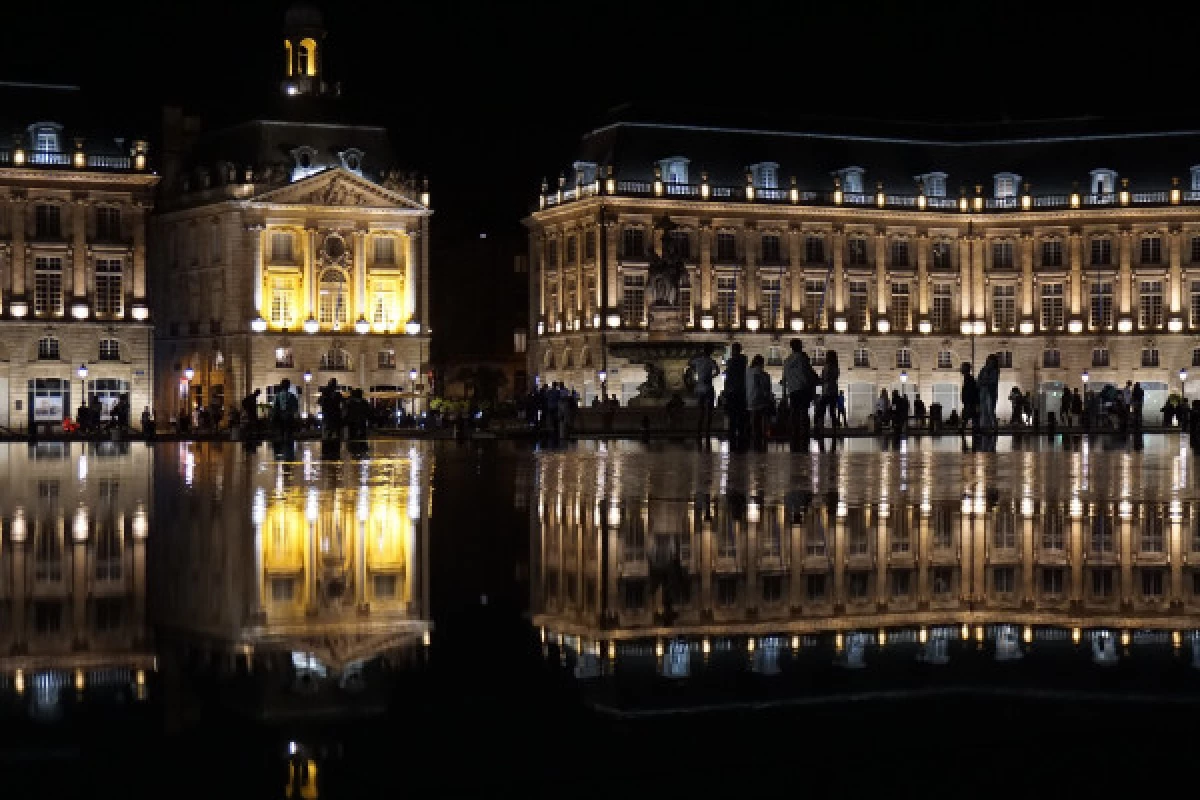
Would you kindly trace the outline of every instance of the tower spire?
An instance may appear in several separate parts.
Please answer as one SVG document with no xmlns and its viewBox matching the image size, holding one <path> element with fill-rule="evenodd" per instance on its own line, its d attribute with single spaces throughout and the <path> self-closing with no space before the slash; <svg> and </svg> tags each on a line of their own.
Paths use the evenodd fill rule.
<svg viewBox="0 0 1200 800">
<path fill-rule="evenodd" d="M 326 32 L 321 12 L 315 5 L 303 2 L 292 5 L 285 14 L 284 27 L 285 72 L 281 87 L 284 93 L 291 96 L 302 95 L 316 96 L 328 93 L 331 88 L 324 76 L 324 51 Z"/>
</svg>

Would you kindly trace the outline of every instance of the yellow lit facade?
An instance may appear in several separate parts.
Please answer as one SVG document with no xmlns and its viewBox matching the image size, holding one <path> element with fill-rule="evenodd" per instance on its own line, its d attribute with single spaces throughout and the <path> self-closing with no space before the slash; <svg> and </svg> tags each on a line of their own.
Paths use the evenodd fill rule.
<svg viewBox="0 0 1200 800">
<path fill-rule="evenodd" d="M 262 119 L 188 138 L 199 123 L 173 111 L 167 115 L 166 139 L 190 143 L 173 150 L 165 171 L 163 212 L 154 220 L 156 298 L 160 315 L 156 356 L 161 367 L 155 401 L 164 416 L 178 415 L 189 405 L 235 407 L 248 392 L 261 388 L 265 403 L 283 377 L 303 388 L 305 372 L 311 374 L 311 393 L 334 377 L 343 386 L 362 388 L 367 398 L 412 398 L 419 406 L 424 380 L 411 381 L 411 369 L 423 375 L 429 354 L 428 307 L 430 207 L 428 185 L 398 172 L 386 131 L 376 126 L 343 124 L 336 116 L 286 122 Z M 337 102 L 323 78 L 323 29 L 311 9 L 296 7 L 288 15 L 285 55 L 292 74 L 285 79 L 283 103 Z M 184 376 L 190 366 L 194 376 L 189 383 Z"/>
</svg>

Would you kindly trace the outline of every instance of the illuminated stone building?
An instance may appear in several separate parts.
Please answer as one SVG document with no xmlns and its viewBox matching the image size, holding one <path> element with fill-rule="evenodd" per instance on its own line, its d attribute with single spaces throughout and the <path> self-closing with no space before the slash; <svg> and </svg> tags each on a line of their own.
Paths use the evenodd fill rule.
<svg viewBox="0 0 1200 800">
<path fill-rule="evenodd" d="M 1171 458 L 1171 478 L 1132 484 L 1133 458 L 1124 453 L 1120 470 L 1091 472 L 1086 444 L 1081 452 L 1050 463 L 1032 453 L 1009 452 L 1016 476 L 1011 484 L 985 491 L 985 473 L 972 467 L 936 470 L 934 450 L 861 461 L 843 453 L 830 472 L 809 473 L 806 463 L 785 460 L 755 489 L 735 489 L 736 471 L 702 459 L 681 470 L 676 462 L 634 466 L 628 454 L 599 452 L 594 469 L 544 459 L 538 463 L 531 514 L 531 618 L 546 638 L 603 660 L 657 646 L 659 661 L 674 642 L 698 657 L 721 642 L 752 650 L 767 641 L 784 650 L 822 641 L 842 651 L 850 641 L 929 643 L 937 638 L 972 639 L 1002 648 L 1053 639 L 1099 642 L 1101 658 L 1115 657 L 1103 640 L 1128 644 L 1132 632 L 1195 647 L 1193 657 L 1200 666 L 1200 639 L 1195 629 L 1200 605 L 1200 504 L 1188 499 L 1187 453 Z M 847 462 L 870 466 L 868 475 L 853 471 Z"/>
<path fill-rule="evenodd" d="M 5 109 L 4 141 L 0 143 L 0 428 L 24 429 L 35 423 L 57 427 L 67 417 L 74 418 L 84 394 L 98 397 L 107 411 L 122 394 L 129 394 L 134 416 L 150 403 L 152 380 L 152 331 L 147 302 L 146 249 L 147 215 L 158 179 L 148 168 L 148 147 L 144 140 L 92 133 L 87 127 L 74 127 L 79 90 L 68 86 L 38 87 L 0 86 Z"/>
<path fill-rule="evenodd" d="M 56 443 L 2 449 L 0 476 L 6 489 L 0 512 L 4 534 L 0 541 L 0 694 L 14 693 L 33 716 L 54 718 L 60 714 L 63 692 L 92 693 L 122 692 L 126 696 L 144 697 L 155 659 L 146 613 L 146 547 L 150 534 L 152 449 L 117 443 L 89 445 Z"/>
<path fill-rule="evenodd" d="M 419 658 L 432 629 L 429 613 L 429 538 L 431 450 L 423 446 L 398 451 L 393 458 L 382 452 L 361 468 L 329 459 L 319 446 L 297 448 L 294 461 L 276 461 L 268 454 L 246 459 L 217 444 L 181 444 L 166 456 L 155 491 L 161 515 L 177 522 L 177 535 L 157 542 L 151 557 L 152 595 L 164 653 L 203 652 L 206 660 L 233 671 L 235 665 L 278 677 L 257 700 L 263 713 L 302 701 L 307 709 L 342 692 L 380 688 L 371 681 L 382 670 L 407 665 Z"/>
<path fill-rule="evenodd" d="M 837 350 L 851 423 L 862 423 L 880 389 L 920 392 L 926 403 L 939 402 L 946 414 L 958 405 L 961 364 L 997 352 L 1001 361 L 1000 399 L 1015 385 L 1039 397 L 1044 411 L 1057 411 L 1062 389 L 1140 381 L 1146 389 L 1147 418 L 1154 420 L 1169 391 L 1200 391 L 1180 373 L 1200 364 L 1200 157 L 1185 155 L 1200 139 L 1194 131 L 1131 132 L 1068 130 L 1060 125 L 992 131 L 883 136 L 774 132 L 619 122 L 586 135 L 573 169 L 542 190 L 538 208 L 528 219 L 531 266 L 531 373 L 578 387 L 590 400 L 606 367 L 609 390 L 627 402 L 645 377 L 644 367 L 614 353 L 613 346 L 648 340 L 648 252 L 662 252 L 663 215 L 679 226 L 670 233 L 687 266 L 683 322 L 674 339 L 696 343 L 741 341 L 749 354 L 761 353 L 778 381 L 791 337 L 799 335 L 820 366 L 825 351 Z"/>
<path fill-rule="evenodd" d="M 377 400 L 423 402 L 425 363 L 429 357 L 428 296 L 430 204 L 427 184 L 395 168 L 395 158 L 383 127 L 348 124 L 341 85 L 328 80 L 321 15 L 306 5 L 288 11 L 280 54 L 281 83 L 264 117 L 231 126 L 201 130 L 199 122 L 172 109 L 165 114 L 162 211 L 153 222 L 155 299 L 158 322 L 156 356 L 160 369 L 155 401 L 160 414 L 174 416 L 189 404 L 235 407 L 244 395 L 258 387 L 266 403 L 283 377 L 304 388 L 306 375 L 318 386 L 333 378 Z"/>
</svg>

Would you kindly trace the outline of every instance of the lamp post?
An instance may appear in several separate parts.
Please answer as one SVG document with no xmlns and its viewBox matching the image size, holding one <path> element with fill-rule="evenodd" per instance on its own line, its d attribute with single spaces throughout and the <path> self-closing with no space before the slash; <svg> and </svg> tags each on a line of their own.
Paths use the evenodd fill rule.
<svg viewBox="0 0 1200 800">
<path fill-rule="evenodd" d="M 410 391 L 412 395 L 410 402 L 410 413 L 415 418 L 415 405 L 416 395 L 415 384 L 418 374 L 416 367 L 410 369 L 409 373 L 410 381 Z"/>
<path fill-rule="evenodd" d="M 307 420 L 309 415 L 308 404 L 308 386 L 313 378 L 311 371 L 307 370 L 303 374 L 303 378 L 305 386 L 304 389 L 304 415 Z"/>
<path fill-rule="evenodd" d="M 607 401 L 607 370 L 602 369 L 598 372 L 597 376 L 600 388 L 600 398 L 602 407 Z"/>
<path fill-rule="evenodd" d="M 77 371 L 77 373 L 81 381 L 81 399 L 80 403 L 81 407 L 87 407 L 86 384 L 86 380 L 88 373 L 88 367 L 84 364 L 82 362 Z M 69 408 L 64 410 L 69 417 L 70 408 Z"/>
<path fill-rule="evenodd" d="M 1181 368 L 1178 373 L 1181 384 L 1181 401 L 1186 402 L 1186 381 L 1188 376 L 1188 372 L 1186 368 Z"/>
<path fill-rule="evenodd" d="M 907 390 L 906 386 L 908 381 L 908 375 L 907 371 L 902 370 L 899 376 L 900 381 L 902 385 L 902 393 L 907 397 Z"/>
</svg>

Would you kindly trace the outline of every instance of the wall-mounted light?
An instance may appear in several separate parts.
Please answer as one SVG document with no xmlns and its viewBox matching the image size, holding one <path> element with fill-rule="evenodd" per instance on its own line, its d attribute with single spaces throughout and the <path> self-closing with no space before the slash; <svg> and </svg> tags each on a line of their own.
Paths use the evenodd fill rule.
<svg viewBox="0 0 1200 800">
<path fill-rule="evenodd" d="M 1133 329 L 1133 322 L 1132 318 L 1125 317 L 1118 320 L 1118 331 L 1124 333 L 1131 332 Z"/>
<path fill-rule="evenodd" d="M 839 333 L 843 333 L 847 331 L 848 327 L 848 323 L 846 319 L 841 317 L 834 320 L 834 327 L 835 331 Z"/>
<path fill-rule="evenodd" d="M 802 317 L 795 316 L 790 319 L 790 329 L 795 332 L 801 332 L 804 328 L 804 321 Z"/>
<path fill-rule="evenodd" d="M 619 313 L 612 312 L 607 315 L 607 323 L 609 328 L 615 329 L 620 327 L 621 323 L 621 317 Z"/>
<path fill-rule="evenodd" d="M 421 331 L 421 323 L 415 320 L 409 320 L 405 325 L 405 333 L 408 335 L 418 335 Z"/>
<path fill-rule="evenodd" d="M 1083 333 L 1083 324 L 1082 320 L 1076 319 L 1068 321 L 1068 332 L 1074 334 Z"/>
<path fill-rule="evenodd" d="M 267 323 L 265 319 L 260 316 L 251 321 L 251 328 L 253 332 L 259 333 L 264 332 L 267 328 Z"/>
<path fill-rule="evenodd" d="M 355 329 L 358 334 L 367 334 L 370 330 L 370 323 L 362 316 L 355 322 Z"/>
<path fill-rule="evenodd" d="M 319 325 L 317 321 L 314 317 L 311 316 L 305 320 L 303 324 L 303 329 L 306 333 L 311 334 L 317 333 L 319 329 Z"/>
<path fill-rule="evenodd" d="M 710 331 L 715 328 L 715 319 L 713 315 L 709 313 L 706 313 L 701 315 L 701 327 L 703 330 Z"/>
<path fill-rule="evenodd" d="M 1035 327 L 1034 322 L 1029 320 L 1020 321 L 1019 328 L 1020 334 L 1028 335 L 1034 333 Z"/>
<path fill-rule="evenodd" d="M 131 313 L 132 318 L 137 321 L 145 321 L 149 316 L 148 306 L 140 304 L 136 304 L 132 306 Z"/>
<path fill-rule="evenodd" d="M 931 321 L 927 320 L 919 320 L 918 327 L 919 333 L 924 334 L 930 334 L 932 331 L 932 326 Z"/>
<path fill-rule="evenodd" d="M 879 318 L 877 321 L 877 329 L 879 333 L 884 334 L 889 333 L 890 329 L 890 321 L 885 318 Z"/>
</svg>

